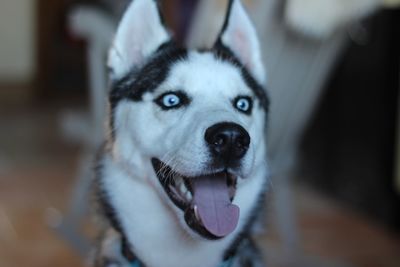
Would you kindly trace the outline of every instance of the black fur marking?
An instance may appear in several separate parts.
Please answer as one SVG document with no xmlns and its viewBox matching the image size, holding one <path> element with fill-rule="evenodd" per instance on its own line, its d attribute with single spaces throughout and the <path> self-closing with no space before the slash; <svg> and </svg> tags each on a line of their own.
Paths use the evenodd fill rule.
<svg viewBox="0 0 400 267">
<path fill-rule="evenodd" d="M 103 168 L 102 163 L 101 164 L 102 159 L 98 156 L 95 172 L 94 191 L 97 202 L 100 206 L 100 211 L 103 215 L 109 222 L 113 228 L 117 231 L 124 237 L 122 226 L 117 216 L 117 214 L 114 208 L 109 201 L 109 197 L 104 187 L 103 183 L 101 179 L 102 175 L 101 172 Z M 105 144 L 101 150 L 103 152 Z"/>
<path fill-rule="evenodd" d="M 123 78 L 117 81 L 112 84 L 109 99 L 111 107 L 111 130 L 114 131 L 114 112 L 116 107 L 121 100 L 126 99 L 137 102 L 142 100 L 143 95 L 147 92 L 153 92 L 168 76 L 171 66 L 178 61 L 187 59 L 187 49 L 179 48 L 171 41 L 160 46 L 153 56 L 142 68 L 133 70 Z"/>
<path fill-rule="evenodd" d="M 180 60 L 186 59 L 187 55 L 187 50 L 185 49 L 177 48 L 174 43 L 170 42 L 160 46 L 160 47 L 152 58 L 143 67 L 138 70 L 133 70 L 123 78 L 113 84 L 110 96 L 111 103 L 117 103 L 122 99 L 129 99 L 137 102 L 138 101 L 142 100 L 142 96 L 147 92 L 153 92 L 166 78 L 170 70 L 171 65 Z"/>
<path fill-rule="evenodd" d="M 223 34 L 226 30 L 229 24 L 231 13 L 233 5 L 233 4 L 235 0 L 230 0 L 228 4 L 227 12 L 225 18 L 224 23 L 221 30 L 219 37 L 220 40 Z"/>
<path fill-rule="evenodd" d="M 101 181 L 103 167 L 102 162 L 102 156 L 107 155 L 107 144 L 103 144 L 103 146 L 99 150 L 97 154 L 96 161 L 95 169 L 94 192 L 97 202 L 100 206 L 100 212 L 110 224 L 112 228 L 120 234 L 122 243 L 122 249 L 128 251 L 132 251 L 131 246 L 126 238 L 125 232 L 119 219 L 115 209 L 110 202 L 108 194 L 104 188 L 102 180 Z M 131 256 L 131 253 L 126 255 Z"/>
<path fill-rule="evenodd" d="M 95 170 L 95 177 L 94 184 L 95 196 L 99 204 L 100 212 L 104 217 L 110 224 L 112 228 L 120 234 L 121 238 L 121 253 L 127 260 L 131 260 L 135 258 L 134 254 L 132 252 L 131 246 L 128 241 L 126 237 L 125 232 L 120 221 L 116 212 L 109 199 L 110 198 L 108 194 L 104 188 L 103 183 L 101 179 L 103 166 L 101 162 L 102 162 L 102 156 L 107 154 L 106 144 L 104 144 L 99 151 L 97 155 Z M 99 266 L 108 266 L 102 264 Z"/>
<path fill-rule="evenodd" d="M 247 84 L 251 89 L 258 99 L 259 99 L 261 107 L 268 113 L 270 103 L 269 98 L 266 91 L 261 84 L 259 84 L 256 80 L 250 73 L 247 69 L 234 54 L 231 50 L 222 43 L 221 39 L 218 39 L 212 51 L 217 59 L 228 62 L 238 67 L 241 71 L 242 76 Z"/>
</svg>

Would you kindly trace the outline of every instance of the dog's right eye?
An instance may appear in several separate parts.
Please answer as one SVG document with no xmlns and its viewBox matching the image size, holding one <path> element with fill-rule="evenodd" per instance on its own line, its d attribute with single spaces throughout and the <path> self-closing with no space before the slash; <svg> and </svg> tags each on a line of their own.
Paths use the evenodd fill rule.
<svg viewBox="0 0 400 267">
<path fill-rule="evenodd" d="M 176 92 L 168 92 L 163 94 L 155 100 L 155 103 L 159 105 L 162 109 L 167 110 L 172 109 L 176 109 L 189 104 L 190 100 L 186 94 L 180 91 Z"/>
</svg>

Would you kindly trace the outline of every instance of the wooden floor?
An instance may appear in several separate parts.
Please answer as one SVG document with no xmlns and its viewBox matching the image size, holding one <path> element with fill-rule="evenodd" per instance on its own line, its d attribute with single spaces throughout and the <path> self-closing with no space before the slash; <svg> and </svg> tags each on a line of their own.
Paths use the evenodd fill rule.
<svg viewBox="0 0 400 267">
<path fill-rule="evenodd" d="M 83 260 L 47 224 L 57 216 L 57 210 L 65 211 L 74 182 L 79 155 L 79 146 L 66 143 L 60 136 L 57 118 L 59 109 L 37 109 L 1 112 L 0 119 L 0 267 L 78 267 L 83 266 Z M 400 241 L 399 237 L 380 226 L 324 197 L 313 191 L 301 186 L 294 186 L 294 206 L 298 219 L 302 252 L 299 257 L 284 250 L 278 234 L 275 215 L 271 207 L 268 213 L 269 223 L 266 227 L 268 231 L 259 238 L 263 250 L 271 267 L 301 266 L 308 267 L 316 266 L 393 267 L 400 267 Z M 270 202 L 273 201 L 273 192 Z"/>
</svg>

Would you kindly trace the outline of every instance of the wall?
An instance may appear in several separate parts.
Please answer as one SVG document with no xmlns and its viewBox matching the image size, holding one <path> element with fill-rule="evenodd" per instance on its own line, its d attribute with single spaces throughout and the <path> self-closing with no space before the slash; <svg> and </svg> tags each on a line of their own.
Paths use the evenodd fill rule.
<svg viewBox="0 0 400 267">
<path fill-rule="evenodd" d="M 34 75 L 35 62 L 35 7 L 36 1 L 32 0 L 1 0 L 0 3 L 0 83 L 27 83 L 32 80 Z"/>
</svg>

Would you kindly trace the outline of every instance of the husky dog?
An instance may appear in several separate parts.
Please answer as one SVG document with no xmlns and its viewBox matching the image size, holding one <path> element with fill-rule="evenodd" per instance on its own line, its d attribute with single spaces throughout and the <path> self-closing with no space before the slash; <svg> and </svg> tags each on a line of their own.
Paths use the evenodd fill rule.
<svg viewBox="0 0 400 267">
<path fill-rule="evenodd" d="M 109 56 L 112 86 L 109 98 L 110 111 L 109 122 L 111 135 L 100 156 L 96 181 L 96 191 L 101 208 L 108 222 L 100 241 L 96 254 L 95 266 L 198 267 L 255 267 L 263 265 L 250 237 L 251 230 L 261 210 L 266 189 L 268 172 L 266 161 L 265 125 L 269 101 L 263 87 L 265 79 L 258 39 L 254 28 L 239 0 L 230 1 L 226 20 L 214 48 L 202 50 L 189 50 L 177 47 L 165 27 L 155 0 L 133 0 L 120 22 Z"/>
</svg>

